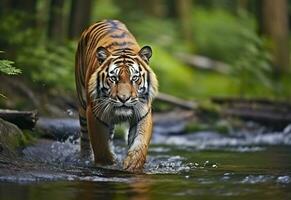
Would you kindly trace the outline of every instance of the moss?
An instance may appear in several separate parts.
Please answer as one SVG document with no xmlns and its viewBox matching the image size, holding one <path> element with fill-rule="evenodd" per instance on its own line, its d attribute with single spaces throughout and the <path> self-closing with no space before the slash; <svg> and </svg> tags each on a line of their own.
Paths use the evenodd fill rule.
<svg viewBox="0 0 291 200">
<path fill-rule="evenodd" d="M 27 130 L 23 131 L 23 134 L 24 138 L 22 146 L 25 147 L 29 145 L 30 145 L 34 144 L 39 136 L 40 136 L 38 132 L 37 134 L 35 131 L 34 131 Z"/>
<path fill-rule="evenodd" d="M 185 131 L 186 133 L 190 133 L 204 131 L 209 130 L 210 126 L 208 124 L 196 122 L 192 122 L 186 125 L 188 126 L 185 127 Z"/>
<path fill-rule="evenodd" d="M 225 120 L 220 120 L 216 122 L 213 128 L 214 128 L 214 130 L 220 133 L 222 133 L 226 134 L 230 133 L 232 129 L 232 125 L 229 121 Z"/>
<path fill-rule="evenodd" d="M 18 154 L 18 150 L 22 148 L 26 145 L 28 141 L 25 137 L 21 130 L 15 125 L 4 120 L 0 118 L 0 145 L 3 152 L 9 154 L 14 154 L 14 155 Z"/>
<path fill-rule="evenodd" d="M 230 133 L 232 129 L 232 126 L 230 122 L 225 120 L 219 120 L 212 123 L 208 123 L 204 122 L 193 121 L 186 126 L 185 128 L 185 132 L 188 133 L 198 132 L 205 131 L 212 131 L 221 133 L 226 134 Z"/>
<path fill-rule="evenodd" d="M 173 106 L 167 103 L 162 102 L 158 100 L 154 100 L 153 105 L 152 103 L 152 108 L 154 112 L 163 112 L 168 111 L 173 109 Z"/>
</svg>

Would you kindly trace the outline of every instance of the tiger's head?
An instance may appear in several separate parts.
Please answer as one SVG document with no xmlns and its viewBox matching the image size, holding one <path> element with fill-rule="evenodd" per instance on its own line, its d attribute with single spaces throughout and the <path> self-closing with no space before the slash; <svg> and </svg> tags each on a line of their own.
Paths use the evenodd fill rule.
<svg viewBox="0 0 291 200">
<path fill-rule="evenodd" d="M 105 122 L 115 122 L 127 120 L 139 120 L 147 114 L 151 108 L 151 103 L 153 98 L 157 93 L 157 80 L 155 74 L 149 66 L 149 60 L 152 55 L 152 49 L 148 46 L 144 46 L 138 53 L 134 53 L 129 49 L 125 49 L 112 53 L 103 47 L 98 47 L 96 53 L 96 59 L 98 66 L 92 75 L 89 80 L 89 91 L 92 109 L 96 117 Z"/>
</svg>

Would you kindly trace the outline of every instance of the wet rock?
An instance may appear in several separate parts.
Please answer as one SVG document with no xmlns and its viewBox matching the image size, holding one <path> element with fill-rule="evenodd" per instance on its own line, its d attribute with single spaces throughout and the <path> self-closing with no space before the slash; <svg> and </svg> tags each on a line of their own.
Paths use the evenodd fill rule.
<svg viewBox="0 0 291 200">
<path fill-rule="evenodd" d="M 65 141 L 69 138 L 73 140 L 79 138 L 79 134 L 80 130 L 79 121 L 78 119 L 66 118 L 58 118 L 52 119 L 54 118 L 49 118 L 41 117 L 38 121 L 35 128 L 38 133 L 43 137 L 54 139 L 54 140 Z"/>
<path fill-rule="evenodd" d="M 15 125 L 0 118 L 0 155 L 17 155 L 18 153 L 19 148 L 24 146 L 26 142 L 25 138 L 21 130 Z"/>
</svg>

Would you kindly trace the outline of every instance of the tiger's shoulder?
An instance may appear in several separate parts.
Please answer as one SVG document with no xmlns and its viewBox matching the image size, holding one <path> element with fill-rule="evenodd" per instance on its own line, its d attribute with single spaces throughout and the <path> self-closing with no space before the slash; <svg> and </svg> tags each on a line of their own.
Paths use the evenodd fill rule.
<svg viewBox="0 0 291 200">
<path fill-rule="evenodd" d="M 118 20 L 107 19 L 95 23 L 90 26 L 89 28 L 84 31 L 81 37 L 81 39 L 85 40 L 88 46 L 95 47 L 102 46 L 112 52 L 116 51 L 118 49 L 122 49 L 127 48 L 131 49 L 135 52 L 137 53 L 140 49 L 140 47 L 137 42 L 135 38 L 128 29 L 126 25 L 120 21 Z"/>
</svg>

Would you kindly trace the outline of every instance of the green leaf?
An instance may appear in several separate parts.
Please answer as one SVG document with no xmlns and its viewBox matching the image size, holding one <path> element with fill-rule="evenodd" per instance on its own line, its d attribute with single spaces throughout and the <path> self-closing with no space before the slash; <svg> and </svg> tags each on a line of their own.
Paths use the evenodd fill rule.
<svg viewBox="0 0 291 200">
<path fill-rule="evenodd" d="M 5 74 L 12 75 L 16 75 L 21 73 L 21 70 L 12 66 L 14 63 L 13 61 L 5 60 L 0 60 L 0 72 L 4 73 Z"/>
</svg>

